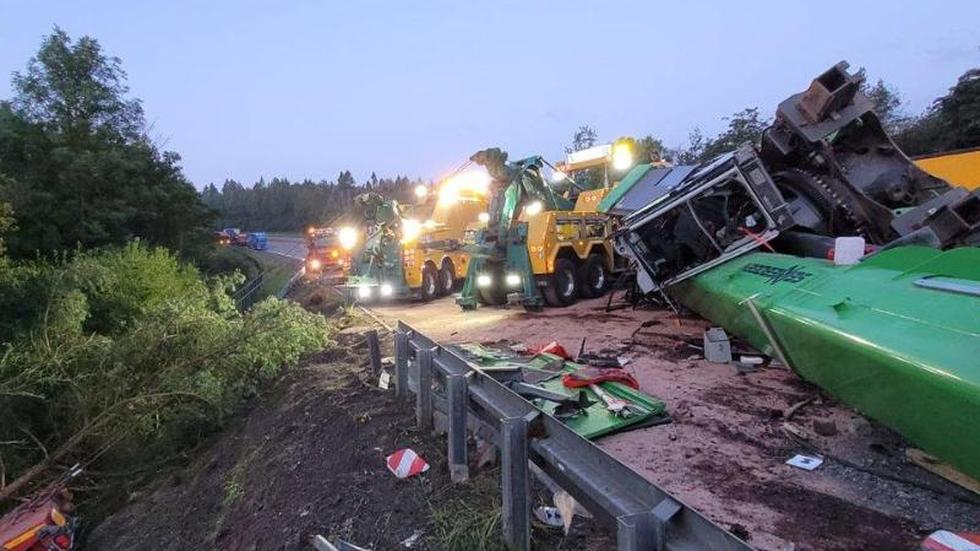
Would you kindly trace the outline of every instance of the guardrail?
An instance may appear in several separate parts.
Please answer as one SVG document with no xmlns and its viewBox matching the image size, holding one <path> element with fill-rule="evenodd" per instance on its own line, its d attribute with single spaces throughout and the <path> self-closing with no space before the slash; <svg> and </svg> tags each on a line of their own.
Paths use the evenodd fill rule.
<svg viewBox="0 0 980 551">
<path fill-rule="evenodd" d="M 475 427 L 501 451 L 502 482 L 502 524 L 505 541 L 511 549 L 523 551 L 530 549 L 530 510 L 529 475 L 532 464 L 571 495 L 614 533 L 619 551 L 660 550 L 752 550 L 748 545 L 701 515 L 506 387 L 492 377 L 475 368 L 453 350 L 441 346 L 400 321 L 395 334 L 396 393 L 403 398 L 415 393 L 417 424 L 424 429 L 434 428 L 434 411 L 445 415 L 450 474 L 454 483 L 468 479 L 467 427 Z"/>
</svg>

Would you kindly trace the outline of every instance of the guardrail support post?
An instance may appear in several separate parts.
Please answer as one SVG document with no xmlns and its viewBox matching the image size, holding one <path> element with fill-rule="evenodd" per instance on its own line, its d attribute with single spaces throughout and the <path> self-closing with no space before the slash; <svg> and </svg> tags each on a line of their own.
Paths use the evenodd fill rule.
<svg viewBox="0 0 980 551">
<path fill-rule="evenodd" d="M 409 350 L 408 335 L 403 332 L 396 332 L 395 337 L 395 356 L 396 386 L 396 396 L 401 397 L 406 397 L 410 391 L 408 387 L 408 358 Z"/>
<path fill-rule="evenodd" d="M 432 382 L 433 354 L 436 349 L 428 349 L 422 348 L 417 351 L 416 358 L 418 369 L 418 391 L 416 397 L 416 420 L 418 428 L 422 430 L 431 430 L 433 422 L 432 415 Z"/>
<path fill-rule="evenodd" d="M 382 367 L 381 362 L 381 356 L 379 339 L 377 330 L 371 330 L 366 333 L 366 339 L 368 347 L 371 372 L 372 376 L 376 377 L 380 375 Z"/>
<path fill-rule="evenodd" d="M 501 420 L 501 432 L 500 436 L 502 471 L 502 521 L 505 542 L 512 551 L 528 551 L 530 547 L 530 509 L 528 467 L 528 420 L 524 418 L 508 418 Z"/>
<path fill-rule="evenodd" d="M 448 416 L 448 456 L 451 479 L 454 482 L 465 482 L 468 478 L 467 439 L 467 423 L 468 393 L 466 376 L 461 374 L 455 374 L 447 377 Z"/>
</svg>

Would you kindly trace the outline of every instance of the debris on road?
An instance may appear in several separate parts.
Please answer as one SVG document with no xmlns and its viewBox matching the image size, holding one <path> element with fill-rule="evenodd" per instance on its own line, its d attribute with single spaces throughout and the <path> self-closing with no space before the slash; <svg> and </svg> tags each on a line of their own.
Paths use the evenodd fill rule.
<svg viewBox="0 0 980 551">
<path fill-rule="evenodd" d="M 704 356 L 709 362 L 716 363 L 728 363 L 732 361 L 732 353 L 730 340 L 725 330 L 719 327 L 713 327 L 704 332 L 703 346 Z"/>
<path fill-rule="evenodd" d="M 352 544 L 341 539 L 336 539 L 334 544 L 321 535 L 315 535 L 311 542 L 314 548 L 318 551 L 371 551 L 371 550 Z"/>
<path fill-rule="evenodd" d="M 798 454 L 786 461 L 788 465 L 809 471 L 815 470 L 817 468 L 823 463 L 823 459 L 818 457 L 804 455 L 802 454 Z"/>
<path fill-rule="evenodd" d="M 538 506 L 533 511 L 535 518 L 545 525 L 552 528 L 564 528 L 564 522 L 561 513 L 556 507 Z"/>
</svg>

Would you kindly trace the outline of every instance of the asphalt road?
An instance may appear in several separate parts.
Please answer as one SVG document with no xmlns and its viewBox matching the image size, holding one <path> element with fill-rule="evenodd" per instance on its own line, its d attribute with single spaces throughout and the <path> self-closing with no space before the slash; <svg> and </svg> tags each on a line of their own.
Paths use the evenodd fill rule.
<svg viewBox="0 0 980 551">
<path fill-rule="evenodd" d="M 305 239 L 301 237 L 269 236 L 268 241 L 268 248 L 266 252 L 294 259 L 301 260 L 305 258 L 307 248 Z"/>
</svg>

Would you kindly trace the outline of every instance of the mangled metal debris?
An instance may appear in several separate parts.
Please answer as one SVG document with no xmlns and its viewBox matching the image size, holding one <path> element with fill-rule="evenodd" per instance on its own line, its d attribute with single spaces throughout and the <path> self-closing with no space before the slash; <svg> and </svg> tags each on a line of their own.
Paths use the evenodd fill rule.
<svg viewBox="0 0 980 551">
<path fill-rule="evenodd" d="M 980 476 L 980 351 L 980 249 L 970 245 L 980 244 L 980 193 L 951 186 L 916 167 L 890 140 L 859 85 L 860 81 L 841 63 L 815 79 L 808 90 L 781 102 L 774 124 L 765 131 L 760 146 L 747 145 L 688 171 L 685 176 L 644 188 L 651 199 L 628 213 L 614 237 L 617 250 L 635 261 L 638 285 L 644 292 L 660 294 L 668 303 L 687 307 L 798 372 L 807 379 L 974 477 Z M 834 263 L 836 246 L 855 246 L 837 241 L 837 237 L 860 236 L 869 246 L 858 264 Z M 652 167 L 639 167 L 624 182 L 640 189 Z M 621 202 L 632 198 L 629 188 L 622 191 Z"/>
</svg>

